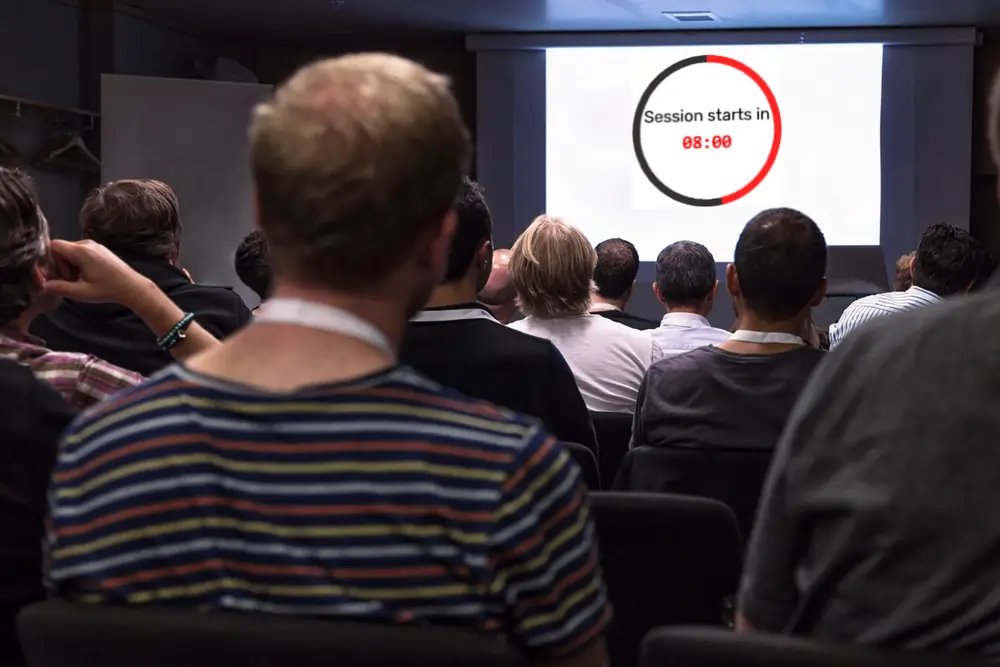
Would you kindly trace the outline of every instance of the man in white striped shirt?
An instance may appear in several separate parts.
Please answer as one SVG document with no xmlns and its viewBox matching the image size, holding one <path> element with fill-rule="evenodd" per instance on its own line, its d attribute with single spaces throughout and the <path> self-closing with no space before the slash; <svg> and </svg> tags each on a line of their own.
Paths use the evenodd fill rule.
<svg viewBox="0 0 1000 667">
<path fill-rule="evenodd" d="M 859 299 L 846 308 L 838 321 L 830 327 L 829 333 L 831 349 L 835 347 L 852 331 L 869 321 L 882 316 L 915 309 L 934 304 L 953 295 L 967 293 L 973 286 L 979 276 L 984 254 L 980 245 L 966 230 L 950 225 L 941 223 L 929 227 L 924 233 L 911 265 L 912 285 L 904 291 L 882 293 Z"/>
</svg>

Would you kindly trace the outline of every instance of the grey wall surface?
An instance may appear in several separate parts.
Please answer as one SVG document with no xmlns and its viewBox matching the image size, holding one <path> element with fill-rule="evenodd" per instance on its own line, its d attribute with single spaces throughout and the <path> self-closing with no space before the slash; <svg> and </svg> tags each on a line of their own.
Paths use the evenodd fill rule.
<svg viewBox="0 0 1000 667">
<path fill-rule="evenodd" d="M 867 32 L 868 41 L 884 41 L 882 129 L 882 209 L 880 237 L 888 275 L 897 256 L 914 249 L 924 229 L 935 222 L 946 222 L 968 228 L 970 212 L 973 75 L 973 30 L 936 32 L 906 31 L 906 43 L 893 43 L 894 31 Z M 545 55 L 530 35 L 504 49 L 502 36 L 481 38 L 478 45 L 478 141 L 477 170 L 494 213 L 497 247 L 509 244 L 545 207 Z M 650 261 L 641 264 L 636 290 L 627 310 L 657 320 L 663 313 L 650 288 L 656 269 Z M 824 326 L 836 320 L 851 298 L 829 298 L 814 313 L 815 322 Z M 723 287 L 711 319 L 716 326 L 727 328 L 733 323 L 732 302 Z M 591 45 L 630 45 L 626 36 L 584 35 L 580 46 Z M 727 38 L 748 43 L 780 43 L 787 36 L 761 41 L 737 34 Z M 571 46 L 572 36 L 560 36 L 560 46 Z M 725 265 L 717 265 L 719 281 L 724 281 Z M 720 38 L 688 34 L 689 40 Z M 823 39 L 837 41 L 831 33 Z"/>
<path fill-rule="evenodd" d="M 176 79 L 107 75 L 102 80 L 102 121 L 115 131 L 102 134 L 102 181 L 124 178 L 154 178 L 170 184 L 178 194 L 183 225 L 181 263 L 198 282 L 234 286 L 249 304 L 256 304 L 256 297 L 238 280 L 233 267 L 233 255 L 241 239 L 254 228 L 254 220 L 248 150 L 247 129 L 251 108 L 270 93 L 271 86 Z"/>
</svg>

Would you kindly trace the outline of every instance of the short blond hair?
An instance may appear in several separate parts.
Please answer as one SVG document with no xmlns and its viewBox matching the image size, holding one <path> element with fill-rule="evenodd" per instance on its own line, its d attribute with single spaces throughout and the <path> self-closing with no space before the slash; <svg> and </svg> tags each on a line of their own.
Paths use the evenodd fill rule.
<svg viewBox="0 0 1000 667">
<path fill-rule="evenodd" d="M 256 107 L 251 128 L 252 159 L 261 228 L 268 241 L 271 261 L 277 275 L 287 272 L 300 279 L 335 289 L 360 289 L 378 283 L 405 262 L 420 238 L 438 226 L 453 204 L 469 162 L 470 138 L 446 78 L 403 58 L 385 54 L 353 54 L 317 62 L 298 71 L 275 92 L 272 99 Z"/>
<path fill-rule="evenodd" d="M 517 240 L 511 250 L 509 269 L 518 297 L 519 307 L 525 314 L 541 317 L 556 317 L 586 313 L 591 305 L 592 279 L 597 259 L 595 250 L 585 235 L 577 228 L 560 218 L 542 215 L 536 218 Z"/>
</svg>

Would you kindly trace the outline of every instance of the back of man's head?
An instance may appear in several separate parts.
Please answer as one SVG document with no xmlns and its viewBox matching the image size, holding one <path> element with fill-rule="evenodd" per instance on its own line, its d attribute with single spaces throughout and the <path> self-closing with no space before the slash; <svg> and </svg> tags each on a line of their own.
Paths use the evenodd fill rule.
<svg viewBox="0 0 1000 667">
<path fill-rule="evenodd" d="M 913 284 L 943 297 L 968 291 L 979 277 L 982 266 L 981 245 L 966 231 L 952 225 L 940 223 L 930 226 L 923 234 L 913 262 Z"/>
<path fill-rule="evenodd" d="M 481 185 L 464 177 L 455 205 L 457 224 L 451 243 L 444 282 L 449 283 L 459 281 L 466 277 L 471 269 L 475 268 L 477 277 L 477 290 L 484 286 L 489 276 L 492 260 L 489 256 L 479 258 L 479 252 L 492 237 L 492 219 Z"/>
<path fill-rule="evenodd" d="M 739 295 L 745 308 L 764 321 L 780 321 L 790 319 L 806 310 L 821 292 L 825 282 L 827 247 L 823 233 L 812 219 L 797 210 L 786 208 L 776 208 L 760 212 L 747 223 L 737 241 L 733 264 L 738 282 Z"/>
<path fill-rule="evenodd" d="M 613 238 L 601 242 L 596 247 L 597 261 L 593 277 L 598 296 L 607 299 L 615 300 L 626 298 L 634 284 L 639 266 L 639 255 L 634 245 L 628 241 L 620 238 Z"/>
<path fill-rule="evenodd" d="M 30 179 L 19 171 L 0 167 L 0 326 L 6 325 L 16 319 L 35 302 L 39 289 L 36 268 L 48 258 L 48 234 L 47 223 L 40 209 L 33 184 Z"/>
<path fill-rule="evenodd" d="M 388 279 L 404 269 L 415 272 L 391 286 L 417 310 L 443 275 L 452 225 L 451 211 L 468 163 L 471 142 L 446 78 L 404 58 L 383 54 L 353 54 L 318 62 L 301 69 L 275 91 L 272 99 L 256 108 L 251 128 L 252 160 L 261 229 L 267 238 L 277 288 L 284 281 L 328 290 L 370 294 L 374 290 L 389 291 Z"/>
<path fill-rule="evenodd" d="M 180 240 L 182 227 L 177 196 L 169 185 L 159 181 L 142 179 L 114 181 L 92 191 L 86 199 L 81 209 L 79 219 L 82 236 L 102 244 L 116 252 L 176 262 L 179 256 Z"/>
<path fill-rule="evenodd" d="M 656 264 L 656 291 L 658 299 L 669 309 L 696 309 L 705 307 L 715 292 L 717 282 L 715 259 L 709 250 L 699 243 L 688 241 L 678 241 L 664 248 L 658 256 Z"/>
<path fill-rule="evenodd" d="M 268 242 L 260 231 L 256 230 L 245 237 L 238 247 L 234 259 L 234 268 L 241 281 L 257 294 L 261 301 L 269 297 L 271 289 L 271 272 L 268 260 Z"/>
</svg>

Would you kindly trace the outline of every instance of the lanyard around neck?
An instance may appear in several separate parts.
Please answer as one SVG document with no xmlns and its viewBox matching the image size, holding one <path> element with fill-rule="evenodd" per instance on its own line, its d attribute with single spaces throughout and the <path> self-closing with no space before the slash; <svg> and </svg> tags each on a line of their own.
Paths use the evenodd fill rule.
<svg viewBox="0 0 1000 667">
<path fill-rule="evenodd" d="M 803 338 L 790 333 L 778 332 L 761 332 L 745 330 L 737 330 L 729 337 L 728 341 L 764 344 L 780 344 L 805 346 L 806 344 Z"/>
<path fill-rule="evenodd" d="M 275 323 L 290 324 L 343 335 L 363 341 L 394 357 L 395 353 L 384 333 L 369 322 L 341 308 L 299 299 L 276 298 L 265 302 L 261 307 L 254 321 Z"/>
</svg>

